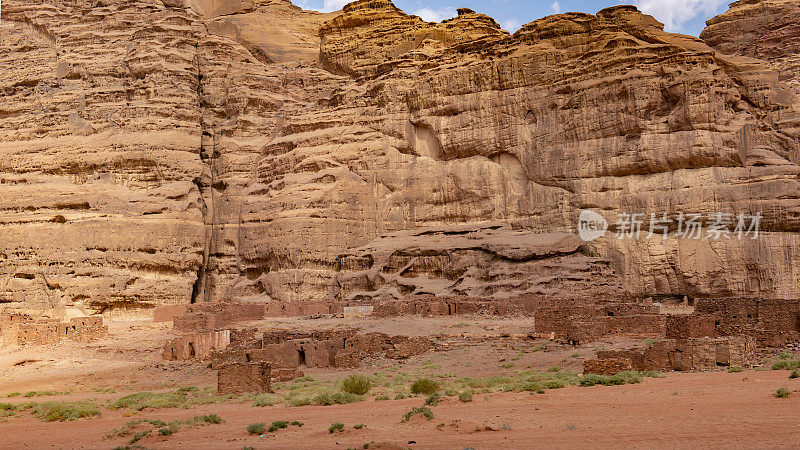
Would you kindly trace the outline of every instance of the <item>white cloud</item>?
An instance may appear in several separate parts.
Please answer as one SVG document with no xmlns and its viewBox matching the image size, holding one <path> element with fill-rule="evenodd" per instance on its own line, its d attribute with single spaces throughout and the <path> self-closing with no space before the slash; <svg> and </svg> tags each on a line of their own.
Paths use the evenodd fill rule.
<svg viewBox="0 0 800 450">
<path fill-rule="evenodd" d="M 561 7 L 560 3 L 556 0 L 551 4 L 550 8 L 553 13 L 557 14 L 561 13 Z"/>
<path fill-rule="evenodd" d="M 681 31 L 683 25 L 702 14 L 707 17 L 713 15 L 719 11 L 721 7 L 727 4 L 730 0 L 635 0 L 634 3 L 642 12 L 652 15 L 664 24 L 667 31 Z"/>
<path fill-rule="evenodd" d="M 412 12 L 411 14 L 419 16 L 424 20 L 428 22 L 440 22 L 446 19 L 452 18 L 456 16 L 457 12 L 455 8 L 451 7 L 438 8 L 440 9 L 423 8 Z"/>
<path fill-rule="evenodd" d="M 501 27 L 505 30 L 510 32 L 513 33 L 520 29 L 522 25 L 520 21 L 516 19 L 508 19 L 510 20 L 502 21 L 501 23 Z"/>
<path fill-rule="evenodd" d="M 354 0 L 324 0 L 323 8 L 319 11 L 325 12 L 329 12 L 341 10 L 345 5 L 349 3 Z"/>
</svg>

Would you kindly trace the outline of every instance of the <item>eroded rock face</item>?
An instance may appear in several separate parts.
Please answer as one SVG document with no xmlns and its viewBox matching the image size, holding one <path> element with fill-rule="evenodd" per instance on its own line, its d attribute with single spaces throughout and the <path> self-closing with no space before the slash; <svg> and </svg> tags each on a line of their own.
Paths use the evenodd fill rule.
<svg viewBox="0 0 800 450">
<path fill-rule="evenodd" d="M 556 298 L 579 298 L 589 289 L 599 298 L 622 298 L 625 294 L 607 261 L 580 254 L 582 241 L 571 233 L 540 234 L 522 230 L 512 230 L 501 225 L 485 225 L 481 227 L 454 226 L 402 231 L 383 236 L 363 247 L 352 250 L 339 258 L 337 268 L 338 276 L 334 285 L 333 297 L 346 301 L 382 300 L 403 298 L 408 295 L 465 296 L 476 298 L 506 298 L 522 294 L 536 294 Z"/>
<path fill-rule="evenodd" d="M 510 36 L 489 17 L 463 9 L 456 18 L 435 25 L 405 14 L 387 0 L 360 0 L 331 15 L 304 11 L 283 0 L 159 0 L 118 1 L 48 0 L 35 5 L 9 0 L 3 4 L 0 49 L 0 301 L 41 310 L 75 302 L 99 310 L 230 299 L 304 301 L 356 296 L 397 298 L 411 292 L 503 297 L 545 289 L 535 280 L 564 271 L 563 291 L 584 287 L 569 278 L 603 259 L 617 272 L 607 277 L 633 294 L 800 296 L 800 227 L 798 109 L 789 53 L 751 52 L 724 27 L 735 27 L 739 9 L 768 15 L 792 2 L 738 2 L 703 34 L 715 48 L 698 39 L 664 32 L 660 23 L 630 7 L 609 8 L 595 15 L 571 13 L 539 19 Z M 619 240 L 607 238 L 580 247 L 575 238 L 551 239 L 554 233 L 573 233 L 581 209 L 595 209 L 613 224 L 619 213 L 763 213 L 758 241 Z M 542 239 L 543 253 L 523 251 L 517 259 L 484 245 L 501 235 L 510 240 Z M 467 237 L 447 233 L 453 226 L 475 237 L 470 246 L 447 247 Z M 774 43 L 787 37 L 776 27 L 763 40 Z"/>
<path fill-rule="evenodd" d="M 800 93 L 800 3 L 792 0 L 741 0 L 731 4 L 727 12 L 708 21 L 707 26 L 700 37 L 712 47 L 725 54 L 746 56 L 767 61 L 775 65 L 780 74 L 780 79 Z"/>
</svg>

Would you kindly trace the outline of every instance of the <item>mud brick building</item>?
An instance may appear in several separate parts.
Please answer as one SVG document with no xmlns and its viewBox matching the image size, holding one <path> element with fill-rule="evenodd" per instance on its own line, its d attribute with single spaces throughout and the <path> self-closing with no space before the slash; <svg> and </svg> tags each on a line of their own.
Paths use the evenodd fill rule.
<svg viewBox="0 0 800 450">
<path fill-rule="evenodd" d="M 754 337 L 760 346 L 773 347 L 781 347 L 791 342 L 800 342 L 800 300 L 792 299 L 722 298 L 724 299 L 696 299 L 695 304 L 695 314 L 711 316 L 715 318 L 715 331 L 720 336 L 748 335 Z"/>
<path fill-rule="evenodd" d="M 262 393 L 271 392 L 271 368 L 270 364 L 261 362 L 230 362 L 219 368 L 218 375 L 218 394 L 223 395 L 239 395 L 245 393 Z"/>
<path fill-rule="evenodd" d="M 231 330 L 220 330 L 214 331 L 201 332 L 178 337 L 167 342 L 162 354 L 163 359 L 168 360 L 183 360 L 206 359 L 215 351 L 225 349 L 231 342 Z"/>
<path fill-rule="evenodd" d="M 631 335 L 664 336 L 666 324 L 664 316 L 659 314 L 659 310 L 657 306 L 651 303 L 607 303 L 590 305 L 561 305 L 540 307 L 534 311 L 534 326 L 537 333 L 545 334 L 549 333 L 555 337 L 575 343 L 591 342 L 605 335 Z"/>
<path fill-rule="evenodd" d="M 755 363 L 756 340 L 748 336 L 734 336 L 732 337 L 712 338 L 708 337 L 684 339 L 667 339 L 658 341 L 649 347 L 624 350 L 611 350 L 597 351 L 597 360 L 589 360 L 584 363 L 584 373 L 612 374 L 624 370 L 648 371 L 652 370 L 699 371 L 715 370 L 720 367 L 728 367 L 732 366 L 749 367 Z"/>
<path fill-rule="evenodd" d="M 60 325 L 64 332 L 63 337 L 78 342 L 91 342 L 108 334 L 108 327 L 104 325 L 102 316 L 91 316 L 87 317 L 79 317 L 70 319 L 70 323 Z"/>
<path fill-rule="evenodd" d="M 275 369 L 297 369 L 301 367 L 330 367 L 341 368 L 358 367 L 362 359 L 369 356 L 381 356 L 392 359 L 404 359 L 430 351 L 432 343 L 424 337 L 391 336 L 379 333 L 356 334 L 355 330 L 338 330 L 334 331 L 298 332 L 278 331 L 263 332 L 255 339 L 233 342 L 228 348 L 211 353 L 212 367 L 222 367 L 227 363 L 264 362 L 269 363 Z"/>
<path fill-rule="evenodd" d="M 666 338 L 671 339 L 683 339 L 703 337 L 717 337 L 716 325 L 717 319 L 714 315 L 701 314 L 703 315 L 670 315 L 666 316 Z"/>
<path fill-rule="evenodd" d="M 78 342 L 90 342 L 105 336 L 109 330 L 103 323 L 103 316 L 75 317 L 65 324 L 58 319 L 46 318 L 33 319 L 29 316 L 17 314 L 5 314 L 0 317 L 0 327 L 2 331 L 3 343 L 7 345 L 46 345 L 58 343 L 62 339 L 68 339 Z"/>
<path fill-rule="evenodd" d="M 266 313 L 264 304 L 254 303 L 203 303 L 188 306 L 183 314 L 174 316 L 173 323 L 173 328 L 178 331 L 191 332 L 204 331 L 218 329 L 230 326 L 238 322 L 260 320 L 264 318 Z"/>
</svg>

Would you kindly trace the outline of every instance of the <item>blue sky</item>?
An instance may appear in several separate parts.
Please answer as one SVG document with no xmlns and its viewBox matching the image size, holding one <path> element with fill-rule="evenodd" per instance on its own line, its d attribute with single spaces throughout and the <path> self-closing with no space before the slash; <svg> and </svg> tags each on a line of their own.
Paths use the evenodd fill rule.
<svg viewBox="0 0 800 450">
<path fill-rule="evenodd" d="M 630 0 L 626 1 L 604 0 L 591 1 L 586 0 L 399 0 L 394 0 L 394 4 L 408 13 L 418 15 L 429 21 L 439 21 L 455 16 L 457 7 L 467 7 L 495 18 L 507 30 L 513 32 L 526 23 L 555 13 L 572 11 L 594 13 L 606 7 L 621 4 L 634 4 L 642 11 L 654 16 L 665 25 L 667 31 L 689 34 L 697 36 L 705 26 L 705 20 L 725 11 L 730 0 Z M 332 11 L 340 9 L 349 0 L 293 0 L 294 3 L 305 8 L 323 11 Z"/>
</svg>

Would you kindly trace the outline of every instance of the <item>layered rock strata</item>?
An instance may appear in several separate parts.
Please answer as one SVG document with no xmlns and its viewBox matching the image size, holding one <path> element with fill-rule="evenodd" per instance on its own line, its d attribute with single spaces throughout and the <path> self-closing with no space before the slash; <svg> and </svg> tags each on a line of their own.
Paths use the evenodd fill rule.
<svg viewBox="0 0 800 450">
<path fill-rule="evenodd" d="M 624 5 L 591 14 L 565 13 L 530 22 L 511 36 L 489 17 L 462 8 L 456 18 L 434 24 L 404 13 L 387 0 L 358 0 L 333 15 L 303 11 L 284 0 L 149 0 L 123 1 L 48 0 L 35 5 L 9 0 L 3 5 L 0 44 L 0 301 L 21 309 L 45 309 L 76 305 L 110 313 L 156 306 L 234 299 L 284 303 L 356 298 L 398 299 L 410 293 L 503 297 L 559 289 L 568 292 L 616 283 L 629 295 L 800 297 L 800 204 L 798 112 L 793 26 L 757 26 L 768 17 L 789 16 L 795 3 L 772 0 L 735 2 L 730 12 L 712 20 L 702 39 L 667 33 L 656 20 Z M 550 248 L 531 251 L 486 248 L 498 236 L 524 244 L 540 234 L 574 233 L 580 210 L 595 209 L 614 226 L 619 213 L 643 213 L 646 231 L 651 213 L 762 214 L 761 233 L 757 240 L 661 239 L 617 240 L 609 235 L 588 245 L 549 239 Z M 583 276 L 604 264 L 610 267 L 602 282 Z M 745 40 L 734 35 L 745 23 L 750 31 Z"/>
</svg>

